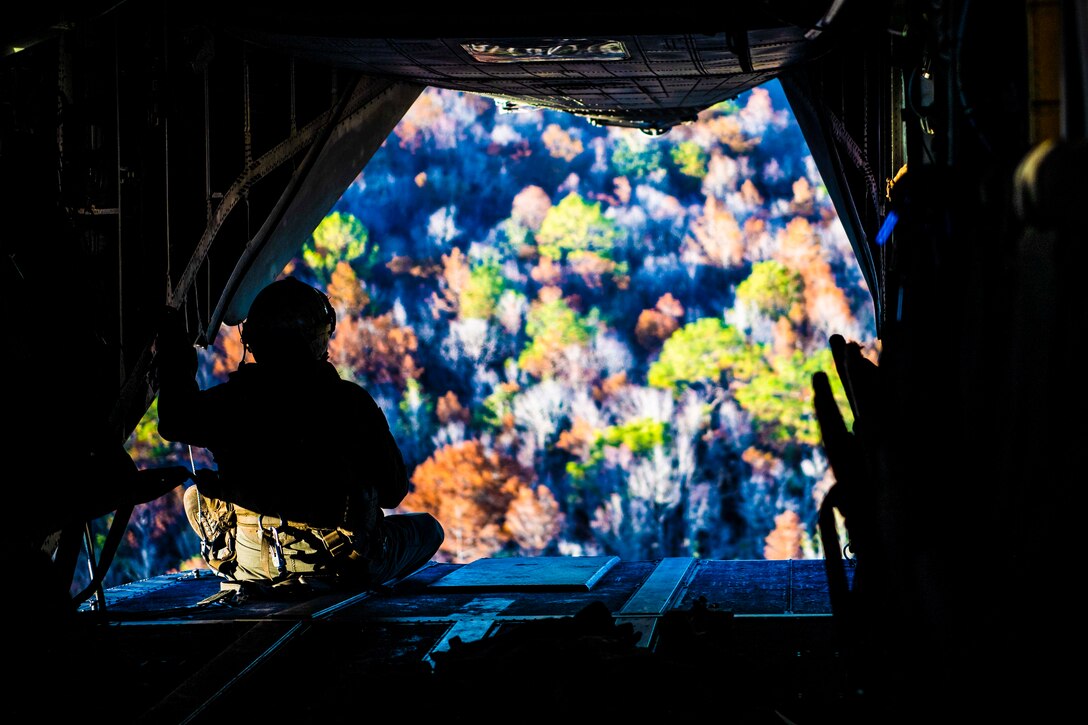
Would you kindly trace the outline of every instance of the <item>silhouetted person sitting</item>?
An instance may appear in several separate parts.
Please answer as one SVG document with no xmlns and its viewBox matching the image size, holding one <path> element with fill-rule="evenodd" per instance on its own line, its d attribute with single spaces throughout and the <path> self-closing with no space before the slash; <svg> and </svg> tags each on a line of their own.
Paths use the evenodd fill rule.
<svg viewBox="0 0 1088 725">
<path fill-rule="evenodd" d="M 441 525 L 430 513 L 385 514 L 382 509 L 396 508 L 409 490 L 403 457 L 380 407 L 362 386 L 341 378 L 328 359 L 328 344 L 336 325 L 336 314 L 324 293 L 292 277 L 268 284 L 255 298 L 241 329 L 243 343 L 256 362 L 243 362 L 226 382 L 201 391 L 196 381 L 197 355 L 176 313 L 169 315 L 155 342 L 159 380 L 159 433 L 166 439 L 207 448 L 216 460 L 217 471 L 200 471 L 185 496 L 186 513 L 202 541 L 202 555 L 222 576 L 236 581 L 283 585 L 313 582 L 362 589 L 404 577 L 422 567 L 437 551 L 445 536 Z"/>
</svg>

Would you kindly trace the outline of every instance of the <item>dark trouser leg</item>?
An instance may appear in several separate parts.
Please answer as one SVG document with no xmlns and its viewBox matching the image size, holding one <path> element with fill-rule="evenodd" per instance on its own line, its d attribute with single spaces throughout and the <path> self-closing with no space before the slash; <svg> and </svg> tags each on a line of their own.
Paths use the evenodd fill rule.
<svg viewBox="0 0 1088 725">
<path fill-rule="evenodd" d="M 430 560 L 438 550 L 444 539 L 444 531 L 440 523 L 428 513 L 391 514 L 382 520 L 381 525 L 388 542 L 385 554 L 381 560 L 371 562 L 369 570 L 370 580 L 373 585 L 378 585 L 393 579 L 399 579 L 417 570 Z"/>
</svg>

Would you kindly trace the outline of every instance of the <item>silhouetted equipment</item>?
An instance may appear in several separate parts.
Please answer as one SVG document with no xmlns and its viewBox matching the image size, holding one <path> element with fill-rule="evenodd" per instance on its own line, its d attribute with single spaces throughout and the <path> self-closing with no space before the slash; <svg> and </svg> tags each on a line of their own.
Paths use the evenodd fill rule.
<svg viewBox="0 0 1088 725">
<path fill-rule="evenodd" d="M 1080 706 L 1067 656 L 1081 617 L 1069 603 L 1069 556 L 1081 551 L 1083 367 L 1073 342 L 1085 334 L 1083 221 L 1088 15 L 1084 1 L 783 0 L 621 12 L 542 7 L 524 20 L 503 7 L 480 18 L 459 5 L 416 13 L 381 14 L 340 4 L 129 2 L 29 5 L 4 23 L 0 157 L 5 222 L 3 299 L 13 364 L 7 459 L 54 464 L 56 474 L 19 491 L 17 503 L 42 516 L 30 530 L 82 528 L 77 519 L 119 505 L 112 492 L 131 472 L 100 463 L 126 439 L 155 397 L 147 377 L 154 323 L 164 303 L 183 312 L 194 344 L 209 345 L 221 323 L 237 324 L 427 85 L 484 94 L 506 107 L 541 106 L 656 134 L 773 77 L 783 84 L 871 290 L 884 352 L 872 370 L 839 341 L 832 341 L 857 423 L 847 432 L 823 399 L 819 417 L 838 482 L 829 503 L 845 513 L 857 570 L 851 580 L 845 561 L 827 560 L 827 590 L 846 682 L 826 683 L 820 704 L 843 720 L 928 718 L 977 721 L 1026 707 L 1042 721 Z M 58 634 L 36 664 L 75 676 L 64 660 L 84 644 L 111 651 L 129 689 L 152 679 L 164 702 L 195 717 L 204 709 L 212 649 L 153 673 L 137 653 L 176 652 L 188 627 L 139 632 L 125 627 Z M 314 631 L 352 601 L 320 611 L 259 607 L 217 620 L 242 642 L 214 662 L 219 687 L 245 689 L 290 626 Z M 422 598 L 417 619 L 387 621 L 364 605 L 349 656 L 370 658 L 473 619 L 429 612 Z M 532 659 L 509 656 L 532 640 L 499 639 L 505 622 L 481 634 L 472 652 L 482 680 Z M 143 599 L 140 615 L 175 625 L 187 622 L 194 602 Z M 561 599 L 535 594 L 532 619 L 575 614 Z M 687 600 L 664 598 L 670 604 L 646 616 L 662 623 L 683 604 L 693 625 L 712 627 Z M 611 662 L 609 683 L 639 681 L 638 658 Z M 624 562 L 637 587 L 659 584 L 657 565 Z M 780 620 L 801 643 L 828 619 Z M 666 678 L 667 692 L 638 691 L 659 713 L 682 685 Z M 613 655 L 629 646 L 623 632 L 597 631 L 599 643 Z M 694 686 L 709 690 L 735 673 L 729 661 Z M 49 441 L 59 410 L 72 447 Z M 351 694 L 335 677 L 322 696 Z M 65 376 L 67 360 L 80 361 L 79 381 Z M 606 602 L 614 618 L 624 607 L 620 597 Z M 313 636 L 308 655 L 329 655 Z M 599 624 L 592 609 L 575 627 Z M 527 595 L 510 593 L 512 609 Z"/>
</svg>

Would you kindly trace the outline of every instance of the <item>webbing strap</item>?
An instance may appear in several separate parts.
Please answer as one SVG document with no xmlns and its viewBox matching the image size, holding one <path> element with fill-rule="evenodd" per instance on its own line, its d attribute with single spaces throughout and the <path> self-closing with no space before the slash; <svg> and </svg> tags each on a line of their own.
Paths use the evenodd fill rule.
<svg viewBox="0 0 1088 725">
<path fill-rule="evenodd" d="M 354 534 L 342 528 L 334 528 L 316 527 L 303 523 L 286 520 L 281 517 L 265 515 L 246 509 L 241 508 L 236 505 L 235 509 L 237 525 L 255 528 L 262 543 L 262 558 L 267 559 L 271 552 L 264 551 L 267 543 L 266 536 L 273 535 L 271 530 L 294 529 L 311 532 L 318 538 L 333 557 L 344 556 L 350 559 L 362 558 L 353 546 Z"/>
</svg>

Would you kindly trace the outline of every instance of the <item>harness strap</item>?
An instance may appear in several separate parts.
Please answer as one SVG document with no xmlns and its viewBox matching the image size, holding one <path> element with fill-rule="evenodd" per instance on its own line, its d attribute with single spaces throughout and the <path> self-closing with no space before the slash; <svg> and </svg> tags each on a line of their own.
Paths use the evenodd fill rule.
<svg viewBox="0 0 1088 725">
<path fill-rule="evenodd" d="M 354 533 L 341 527 L 334 528 L 316 527 L 304 523 L 287 520 L 277 516 L 266 515 L 235 506 L 238 526 L 252 527 L 258 530 L 263 549 L 272 549 L 268 545 L 271 538 L 276 537 L 271 546 L 279 546 L 278 536 L 281 531 L 293 529 L 305 532 L 310 532 L 320 541 L 333 558 L 341 557 L 353 560 L 363 557 L 354 547 Z M 273 558 L 270 551 L 261 552 L 269 559 Z"/>
</svg>

